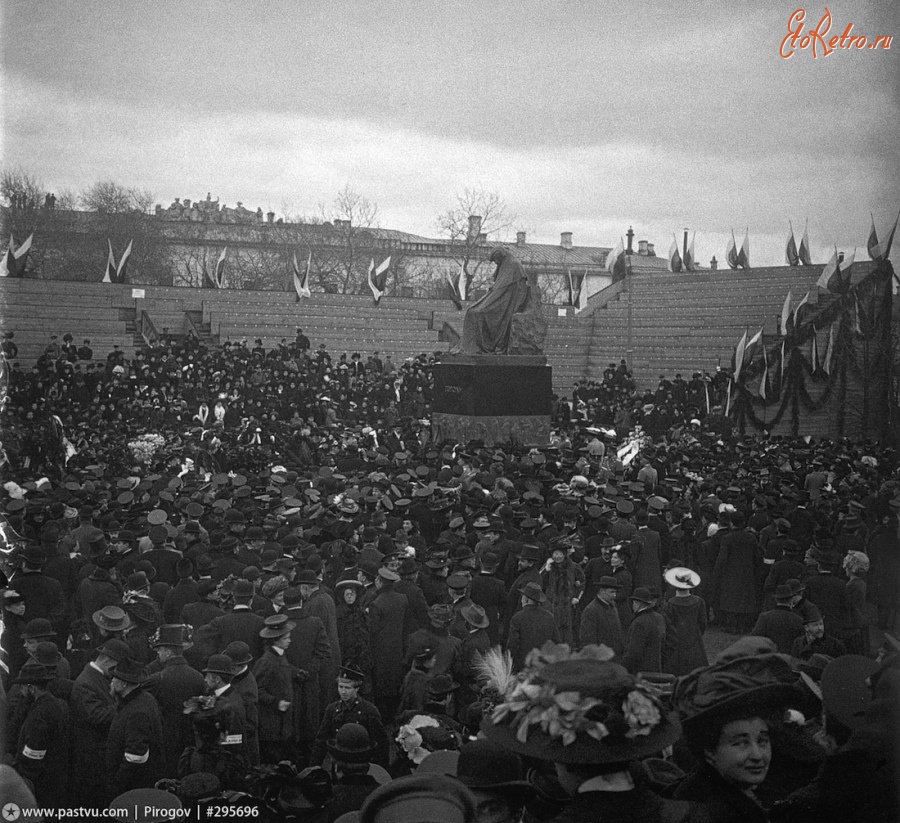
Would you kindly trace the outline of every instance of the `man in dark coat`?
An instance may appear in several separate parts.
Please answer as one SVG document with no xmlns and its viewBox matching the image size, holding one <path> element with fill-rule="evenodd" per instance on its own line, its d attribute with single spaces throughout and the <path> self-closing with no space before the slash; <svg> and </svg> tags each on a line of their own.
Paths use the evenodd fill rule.
<svg viewBox="0 0 900 823">
<path fill-rule="evenodd" d="M 416 561 L 410 557 L 403 558 L 397 571 L 401 579 L 393 585 L 395 591 L 406 596 L 409 602 L 409 607 L 406 624 L 406 630 L 408 634 L 425 627 L 429 625 L 428 608 L 428 603 L 422 590 L 417 583 L 419 571 Z"/>
<path fill-rule="evenodd" d="M 602 576 L 597 583 L 596 597 L 587 605 L 582 614 L 579 637 L 581 645 L 602 644 L 612 649 L 620 657 L 624 648 L 623 632 L 616 604 L 619 582 L 612 576 Z"/>
<path fill-rule="evenodd" d="M 487 632 L 492 645 L 498 645 L 506 635 L 506 626 L 508 622 L 508 597 L 505 585 L 496 575 L 500 560 L 494 552 L 488 551 L 481 556 L 481 571 L 473 577 L 469 590 L 469 597 L 474 604 L 483 608 L 489 621 Z"/>
<path fill-rule="evenodd" d="M 744 528 L 746 522 L 743 513 L 738 511 L 731 517 L 732 529 L 722 537 L 713 572 L 711 604 L 721 618 L 720 623 L 727 628 L 745 634 L 751 626 L 757 610 L 757 583 L 763 570 L 762 552 L 754 535 Z"/>
<path fill-rule="evenodd" d="M 97 765 L 105 762 L 105 750 L 110 727 L 116 712 L 116 701 L 110 690 L 110 669 L 130 656 L 130 649 L 124 641 L 111 638 L 101 646 L 96 659 L 88 664 L 76 677 L 70 698 L 70 712 L 72 748 L 71 757 L 71 801 L 79 806 L 98 808 L 103 802 L 106 792 L 104 772 Z"/>
<path fill-rule="evenodd" d="M 331 659 L 331 649 L 322 620 L 317 617 L 303 613 L 300 589 L 296 587 L 287 590 L 284 595 L 284 605 L 290 620 L 295 624 L 291 634 L 291 642 L 285 653 L 288 662 L 307 675 L 294 680 L 294 695 L 291 710 L 294 715 L 294 727 L 297 731 L 295 753 L 300 762 L 306 762 L 321 719 L 319 678 L 323 669 L 330 670 Z"/>
<path fill-rule="evenodd" d="M 364 680 L 364 674 L 345 664 L 341 669 L 337 682 L 339 699 L 331 703 L 326 709 L 317 734 L 310 760 L 310 766 L 320 766 L 324 760 L 328 741 L 333 740 L 339 729 L 347 723 L 357 723 L 365 727 L 375 748 L 371 761 L 386 768 L 388 764 L 389 740 L 381 715 L 375 705 L 359 697 L 359 692 Z"/>
<path fill-rule="evenodd" d="M 533 649 L 541 647 L 547 641 L 560 642 L 560 631 L 553 613 L 542 606 L 547 598 L 538 583 L 529 583 L 520 590 L 522 607 L 511 619 L 507 646 L 512 658 L 514 671 L 522 670 L 527 654 Z"/>
<path fill-rule="evenodd" d="M 793 596 L 790 586 L 782 584 L 775 589 L 775 608 L 761 613 L 751 631 L 751 635 L 766 637 L 775 643 L 779 652 L 785 654 L 790 654 L 794 641 L 802 635 L 804 630 L 803 618 L 790 607 Z"/>
<path fill-rule="evenodd" d="M 79 583 L 76 594 L 76 602 L 80 603 L 82 619 L 89 623 L 94 613 L 108 606 L 121 606 L 122 600 L 122 589 L 112 581 L 110 570 L 97 565 L 88 576 Z"/>
<path fill-rule="evenodd" d="M 29 545 L 22 553 L 22 569 L 12 577 L 11 586 L 24 598 L 25 606 L 24 620 L 28 621 L 39 617 L 48 618 L 58 630 L 60 621 L 66 617 L 66 600 L 61 584 L 54 578 L 44 574 L 42 570 L 45 560 L 45 553 L 41 547 Z"/>
<path fill-rule="evenodd" d="M 662 574 L 661 551 L 661 543 L 659 534 L 648 527 L 648 518 L 646 512 L 639 512 L 636 516 L 637 532 L 632 542 L 632 557 L 630 569 L 635 587 L 651 587 L 660 585 Z"/>
<path fill-rule="evenodd" d="M 517 563 L 517 569 L 518 575 L 514 580 L 510 588 L 507 598 L 507 614 L 510 619 L 521 607 L 521 590 L 529 583 L 535 583 L 540 587 L 542 582 L 540 565 L 541 559 L 541 548 L 534 543 L 527 543 L 522 546 Z"/>
<path fill-rule="evenodd" d="M 182 610 L 185 605 L 199 601 L 199 596 L 197 592 L 198 585 L 192 576 L 195 569 L 195 563 L 189 558 L 182 557 L 177 560 L 176 567 L 177 583 L 167 592 L 163 602 L 163 619 L 168 624 L 175 624 L 182 621 Z"/>
<path fill-rule="evenodd" d="M 141 559 L 150 561 L 156 571 L 155 580 L 164 582 L 171 586 L 175 585 L 178 581 L 179 576 L 177 570 L 178 561 L 182 559 L 182 555 L 169 541 L 168 532 L 164 524 L 151 525 L 148 536 L 154 547 L 142 555 Z"/>
<path fill-rule="evenodd" d="M 211 599 L 216 587 L 216 582 L 209 579 L 199 581 L 197 585 L 198 601 L 182 606 L 180 621 L 175 621 L 192 627 L 194 645 L 184 651 L 184 656 L 193 667 L 200 670 L 205 663 L 208 656 L 216 651 L 211 645 L 214 638 L 199 630 L 225 614 Z"/>
<path fill-rule="evenodd" d="M 435 662 L 431 670 L 432 676 L 449 673 L 452 669 L 462 639 L 450 634 L 449 629 L 449 624 L 453 616 L 451 605 L 444 603 L 436 603 L 429 607 L 429 626 L 425 629 L 421 629 L 414 632 L 409 636 L 407 652 L 405 663 L 410 664 L 413 658 L 425 648 L 430 648 L 434 651 Z"/>
<path fill-rule="evenodd" d="M 662 672 L 662 651 L 665 635 L 661 617 L 654 609 L 655 599 L 646 587 L 636 587 L 633 592 L 631 598 L 634 615 L 628 630 L 621 662 L 631 673 L 644 672 Z"/>
<path fill-rule="evenodd" d="M 234 606 L 232 611 L 216 618 L 210 623 L 199 630 L 198 637 L 215 653 L 221 653 L 228 644 L 237 640 L 246 642 L 254 659 L 258 659 L 262 652 L 262 644 L 259 633 L 265 626 L 264 618 L 251 611 L 251 604 L 254 593 L 253 583 L 240 579 L 235 582 L 234 593 Z"/>
<path fill-rule="evenodd" d="M 336 673 L 342 664 L 342 657 L 338 635 L 336 609 L 332 596 L 322 588 L 320 578 L 311 570 L 305 569 L 298 572 L 295 582 L 299 587 L 303 600 L 301 612 L 304 616 L 317 617 L 323 624 L 331 652 L 331 661 L 323 661 L 318 675 L 320 692 L 319 706 L 327 705 L 333 696 Z"/>
<path fill-rule="evenodd" d="M 475 603 L 462 610 L 462 615 L 468 627 L 468 634 L 461 642 L 453 670 L 454 677 L 460 687 L 456 696 L 456 712 L 461 716 L 467 707 L 477 699 L 480 693 L 480 684 L 477 672 L 477 662 L 492 646 L 488 631 L 490 627 L 489 619 L 484 609 Z"/>
<path fill-rule="evenodd" d="M 846 582 L 835 575 L 834 570 L 839 566 L 840 562 L 837 552 L 829 546 L 816 546 L 811 553 L 811 558 L 817 562 L 817 573 L 806 578 L 806 599 L 816 605 L 823 615 L 826 634 L 838 639 L 843 639 L 850 614 L 850 606 L 847 593 Z"/>
<path fill-rule="evenodd" d="M 242 765 L 248 762 L 247 742 L 247 717 L 244 697 L 232 685 L 235 667 L 230 657 L 224 654 L 215 654 L 210 656 L 203 671 L 207 692 L 215 696 L 217 708 L 220 713 L 222 726 L 221 731 L 222 744 Z"/>
<path fill-rule="evenodd" d="M 824 621 L 820 612 L 816 606 L 810 604 L 809 612 L 804 619 L 804 634 L 795 639 L 790 652 L 791 656 L 804 660 L 808 660 L 815 654 L 821 654 L 830 657 L 839 657 L 848 653 L 842 641 L 825 633 Z"/>
<path fill-rule="evenodd" d="M 144 690 L 146 675 L 140 663 L 129 658 L 111 668 L 112 690 L 117 699 L 117 707 L 107 739 L 105 766 L 109 799 L 127 791 L 139 788 L 151 788 L 163 777 L 164 747 L 160 710 L 155 698 Z"/>
<path fill-rule="evenodd" d="M 149 677 L 145 687 L 156 699 L 160 708 L 165 747 L 164 768 L 167 775 L 176 774 L 179 759 L 184 749 L 193 743 L 193 731 L 189 717 L 183 711 L 185 701 L 192 697 L 203 694 L 205 686 L 204 679 L 200 672 L 190 666 L 182 653 L 187 644 L 184 635 L 184 626 L 176 624 L 162 626 L 150 640 L 150 645 L 156 652 L 159 659 L 148 666 Z"/>
<path fill-rule="evenodd" d="M 231 683 L 232 691 L 241 697 L 244 707 L 245 714 L 244 751 L 248 764 L 252 767 L 260 764 L 259 733 L 259 695 L 258 686 L 250 665 L 252 658 L 247 644 L 242 641 L 234 641 L 226 647 L 225 654 L 232 662 L 232 678 Z"/>
<path fill-rule="evenodd" d="M 370 635 L 370 644 L 373 660 L 373 696 L 383 717 L 393 718 L 400 697 L 405 670 L 403 662 L 403 650 L 401 641 L 404 636 L 409 602 L 406 596 L 395 591 L 393 586 L 399 578 L 397 574 L 386 568 L 381 568 L 375 583 L 378 590 L 367 610 Z"/>
<path fill-rule="evenodd" d="M 16 681 L 27 694 L 30 705 L 27 714 L 19 731 L 16 749 L 16 767 L 21 775 L 32 782 L 36 801 L 41 807 L 62 808 L 67 806 L 69 750 L 68 711 L 64 702 L 50 693 L 47 687 L 55 675 L 54 671 L 34 660 L 29 660 L 23 666 Z"/>
</svg>

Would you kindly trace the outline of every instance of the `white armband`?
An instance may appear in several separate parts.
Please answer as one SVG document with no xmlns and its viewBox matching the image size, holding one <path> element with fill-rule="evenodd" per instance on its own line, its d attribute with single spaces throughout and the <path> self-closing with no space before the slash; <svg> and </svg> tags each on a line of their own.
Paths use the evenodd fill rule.
<svg viewBox="0 0 900 823">
<path fill-rule="evenodd" d="M 23 749 L 22 754 L 26 757 L 33 760 L 42 760 L 46 757 L 47 750 L 35 750 L 30 748 L 26 745 Z"/>
<path fill-rule="evenodd" d="M 149 748 L 146 753 L 142 755 L 131 754 L 125 751 L 124 757 L 126 762 L 134 764 L 143 764 L 148 762 L 149 756 Z"/>
</svg>

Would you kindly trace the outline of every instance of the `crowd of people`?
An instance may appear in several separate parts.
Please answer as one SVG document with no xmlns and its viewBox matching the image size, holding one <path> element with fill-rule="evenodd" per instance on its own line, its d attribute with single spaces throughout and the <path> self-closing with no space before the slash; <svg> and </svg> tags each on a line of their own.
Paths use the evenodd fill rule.
<svg viewBox="0 0 900 823">
<path fill-rule="evenodd" d="M 422 355 L 397 366 L 375 354 L 334 360 L 299 331 L 272 350 L 242 342 L 210 349 L 194 337 L 149 345 L 130 361 L 115 352 L 102 364 L 82 361 L 72 339 L 55 342 L 32 370 L 9 367 L 3 413 L 2 666 L 6 766 L 0 767 L 2 796 L 48 808 L 151 806 L 165 820 L 174 808 L 229 804 L 255 808 L 260 819 L 396 821 L 886 821 L 897 819 L 896 715 L 900 666 L 896 607 L 900 577 L 900 478 L 895 450 L 885 445 L 738 436 L 721 426 L 721 387 L 700 377 L 664 385 L 649 399 L 636 393 L 626 368 L 612 366 L 598 384 L 580 383 L 547 448 L 433 441 L 428 423 L 434 356 Z M 645 420 L 660 410 L 672 413 L 670 426 L 645 425 L 639 438 L 616 412 L 636 404 Z"/>
</svg>

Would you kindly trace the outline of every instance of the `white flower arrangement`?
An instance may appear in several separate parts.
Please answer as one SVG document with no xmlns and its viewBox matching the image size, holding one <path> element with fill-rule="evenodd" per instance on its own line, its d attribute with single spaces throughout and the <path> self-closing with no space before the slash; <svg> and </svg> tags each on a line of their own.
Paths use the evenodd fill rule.
<svg viewBox="0 0 900 823">
<path fill-rule="evenodd" d="M 155 434 L 146 434 L 138 437 L 127 444 L 134 458 L 138 463 L 149 464 L 158 450 L 165 444 L 165 440 L 161 435 Z"/>
</svg>

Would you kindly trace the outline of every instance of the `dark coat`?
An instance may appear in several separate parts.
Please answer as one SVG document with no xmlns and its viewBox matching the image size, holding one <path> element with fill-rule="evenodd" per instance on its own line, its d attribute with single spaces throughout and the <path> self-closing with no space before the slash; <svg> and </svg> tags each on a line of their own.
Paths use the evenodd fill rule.
<svg viewBox="0 0 900 823">
<path fill-rule="evenodd" d="M 389 742 L 387 732 L 378 709 L 374 704 L 359 698 L 348 704 L 340 700 L 332 702 L 326 709 L 317 734 L 310 759 L 310 765 L 321 765 L 327 751 L 326 743 L 334 738 L 338 730 L 347 723 L 358 723 L 367 729 L 371 741 L 377 748 L 372 761 L 386 768 L 388 764 Z"/>
<path fill-rule="evenodd" d="M 295 731 L 291 706 L 285 711 L 279 711 L 278 705 L 281 700 L 293 703 L 295 698 L 293 684 L 297 668 L 291 665 L 285 655 L 280 655 L 270 646 L 253 666 L 253 673 L 258 689 L 258 734 L 260 743 L 289 741 L 293 739 Z"/>
<path fill-rule="evenodd" d="M 295 678 L 293 683 L 294 695 L 291 710 L 293 717 L 292 722 L 299 740 L 306 742 L 312 741 L 318 729 L 321 713 L 319 681 L 322 671 L 331 671 L 331 649 L 324 626 L 318 617 L 304 616 L 294 608 L 289 611 L 289 618 L 297 624 L 291 633 L 291 643 L 285 653 L 286 658 L 297 670 L 307 672 L 310 676 Z"/>
<path fill-rule="evenodd" d="M 846 588 L 846 581 L 830 573 L 819 573 L 813 575 L 807 579 L 805 598 L 820 608 L 824 620 L 826 633 L 841 640 L 844 636 L 850 613 L 850 606 Z"/>
<path fill-rule="evenodd" d="M 170 658 L 163 664 L 157 662 L 149 667 L 151 675 L 145 687 L 156 699 L 160 709 L 164 740 L 164 766 L 166 775 L 175 775 L 179 759 L 185 748 L 193 743 L 193 731 L 189 716 L 184 714 L 184 702 L 190 698 L 205 693 L 205 683 L 203 675 L 188 664 L 184 657 L 179 655 Z"/>
<path fill-rule="evenodd" d="M 335 821 L 343 814 L 360 810 L 367 797 L 379 787 L 378 781 L 369 774 L 356 775 L 352 774 L 343 776 L 333 784 L 333 796 L 328 808 L 328 823 Z"/>
<path fill-rule="evenodd" d="M 122 598 L 122 592 L 113 582 L 107 579 L 96 579 L 92 576 L 81 581 L 78 587 L 76 598 L 81 608 L 81 617 L 92 627 L 92 615 L 97 611 L 107 606 L 121 606 Z"/>
<path fill-rule="evenodd" d="M 549 640 L 557 643 L 561 641 L 561 635 L 554 614 L 541 606 L 531 604 L 524 607 L 511 618 L 507 647 L 512 657 L 514 671 L 521 670 L 524 665 L 525 658 L 532 649 L 540 647 Z"/>
<path fill-rule="evenodd" d="M 139 687 L 119 701 L 107 740 L 106 755 L 106 774 L 109 798 L 115 797 L 126 791 L 138 788 L 152 788 L 158 780 L 164 777 L 164 746 L 160 709 L 154 697 Z"/>
<path fill-rule="evenodd" d="M 584 587 L 584 574 L 580 567 L 568 557 L 560 564 L 551 563 L 549 569 L 542 573 L 542 588 L 547 597 L 546 607 L 555 617 L 562 641 L 572 643 L 575 632 L 575 611 L 572 600 L 580 597 Z"/>
<path fill-rule="evenodd" d="M 660 615 L 651 608 L 647 608 L 635 615 L 630 625 L 626 636 L 624 653 L 620 662 L 633 674 L 640 671 L 649 672 L 662 672 L 662 649 L 665 638 L 664 623 Z"/>
<path fill-rule="evenodd" d="M 410 635 L 407 648 L 411 652 L 424 646 L 429 645 L 434 647 L 436 662 L 431 672 L 433 676 L 449 673 L 455 661 L 461 641 L 458 637 L 452 635 L 445 629 L 436 629 L 433 625 L 426 629 L 417 631 Z M 407 657 L 406 663 L 411 662 Z"/>
<path fill-rule="evenodd" d="M 729 783 L 709 766 L 704 764 L 694 773 L 690 775 L 679 785 L 674 793 L 675 799 L 691 801 L 702 804 L 716 823 L 766 823 L 767 817 L 762 807 L 738 788 Z"/>
<path fill-rule="evenodd" d="M 791 656 L 804 660 L 808 660 L 815 654 L 820 654 L 832 657 L 839 657 L 848 653 L 843 642 L 827 634 L 822 637 L 812 641 L 807 640 L 806 636 L 803 634 L 794 641 L 790 652 Z"/>
<path fill-rule="evenodd" d="M 473 603 L 483 608 L 490 622 L 487 631 L 492 645 L 498 644 L 505 635 L 505 626 L 508 621 L 508 602 L 506 588 L 502 580 L 494 575 L 483 572 L 474 576 L 469 588 L 469 596 Z"/>
<path fill-rule="evenodd" d="M 629 792 L 607 792 L 591 791 L 577 794 L 560 814 L 552 819 L 552 823 L 596 823 L 600 821 L 607 823 L 712 823 L 704 809 L 693 803 L 663 799 L 646 787 L 638 786 Z"/>
<path fill-rule="evenodd" d="M 39 806 L 60 808 L 67 807 L 69 748 L 68 712 L 65 702 L 45 691 L 32 703 L 19 731 L 16 752 L 16 767 L 20 774 L 32 782 L 35 798 Z"/>
<path fill-rule="evenodd" d="M 231 684 L 232 691 L 239 696 L 243 702 L 245 715 L 244 754 L 250 766 L 258 765 L 260 761 L 259 740 L 258 734 L 259 718 L 258 704 L 259 700 L 258 687 L 251 668 L 247 667 L 244 671 L 233 677 Z"/>
<path fill-rule="evenodd" d="M 664 650 L 664 672 L 678 676 L 685 675 L 696 668 L 708 665 L 708 660 L 703 641 L 703 635 L 707 624 L 706 603 L 699 597 L 693 594 L 686 597 L 673 596 L 664 605 L 662 611 L 667 626 Z"/>
<path fill-rule="evenodd" d="M 192 578 L 182 578 L 166 593 L 163 603 L 163 616 L 166 623 L 171 624 L 180 622 L 183 607 L 190 603 L 194 603 L 200 601 L 197 592 L 198 585 Z"/>
<path fill-rule="evenodd" d="M 96 807 L 102 802 L 106 792 L 105 777 L 97 763 L 105 763 L 105 749 L 110 726 L 116 713 L 116 701 L 110 691 L 110 678 L 88 664 L 76 678 L 70 698 L 70 714 L 72 748 L 71 755 L 71 800 L 80 805 Z"/>
<path fill-rule="evenodd" d="M 48 618 L 55 628 L 66 613 L 66 599 L 61 585 L 58 580 L 39 572 L 24 571 L 14 575 L 11 585 L 23 598 L 25 603 L 25 611 L 24 618 L 26 622 L 36 618 Z"/>
<path fill-rule="evenodd" d="M 580 645 L 599 644 L 606 645 L 615 652 L 616 656 L 621 656 L 624 649 L 624 635 L 619 617 L 618 611 L 615 604 L 608 605 L 595 597 L 584 609 L 581 618 L 579 637 Z"/>
<path fill-rule="evenodd" d="M 173 549 L 159 548 L 155 548 L 142 554 L 141 559 L 150 561 L 157 573 L 155 580 L 167 583 L 170 586 L 174 587 L 179 580 L 176 569 L 176 565 L 182 556 L 181 552 Z"/>
<path fill-rule="evenodd" d="M 756 598 L 757 581 L 762 567 L 762 552 L 753 534 L 745 530 L 737 530 L 725 533 L 722 538 L 719 552 L 714 566 L 712 586 L 713 592 L 711 604 L 714 609 L 737 614 L 751 614 L 757 611 Z"/>
<path fill-rule="evenodd" d="M 255 661 L 261 656 L 263 650 L 262 643 L 259 633 L 265 626 L 264 619 L 247 608 L 238 608 L 217 618 L 198 631 L 198 637 L 213 651 L 209 653 L 221 653 L 232 641 L 244 641 L 249 647 Z"/>
<path fill-rule="evenodd" d="M 421 588 L 415 583 L 410 580 L 401 579 L 394 584 L 394 591 L 407 597 L 409 606 L 406 623 L 406 630 L 407 634 L 429 625 L 428 604 Z M 345 651 L 342 644 L 342 653 L 349 662 L 350 658 Z"/>
<path fill-rule="evenodd" d="M 881 525 L 873 533 L 866 548 L 870 561 L 870 566 L 867 578 L 867 596 L 872 603 L 879 607 L 890 609 L 896 608 L 900 593 L 900 539 L 897 534 L 896 524 L 886 527 Z"/>
<path fill-rule="evenodd" d="M 775 608 L 761 613 L 750 634 L 757 636 L 767 637 L 776 644 L 779 653 L 790 654 L 794 641 L 804 634 L 804 625 L 803 618 L 789 606 L 776 606 Z"/>
<path fill-rule="evenodd" d="M 634 587 L 644 587 L 659 586 L 662 578 L 661 543 L 659 533 L 645 526 L 638 529 L 632 544 L 633 554 L 630 565 Z M 640 545 L 635 546 L 635 542 Z"/>
<path fill-rule="evenodd" d="M 371 683 L 372 669 L 373 665 L 367 617 L 358 600 L 352 606 L 342 601 L 337 604 L 336 609 L 339 643 L 341 647 L 343 660 L 365 674 L 368 682 Z"/>
<path fill-rule="evenodd" d="M 332 665 L 335 669 L 340 667 L 342 662 L 342 655 L 338 636 L 335 604 L 330 594 L 320 588 L 312 593 L 308 600 L 304 601 L 302 607 L 302 615 L 317 617 L 322 621 L 332 652 Z"/>
<path fill-rule="evenodd" d="M 404 673 L 402 641 L 408 605 L 406 596 L 395 592 L 391 586 L 387 584 L 378 592 L 368 609 L 371 648 L 373 656 L 373 693 L 380 696 L 400 695 Z"/>
</svg>

